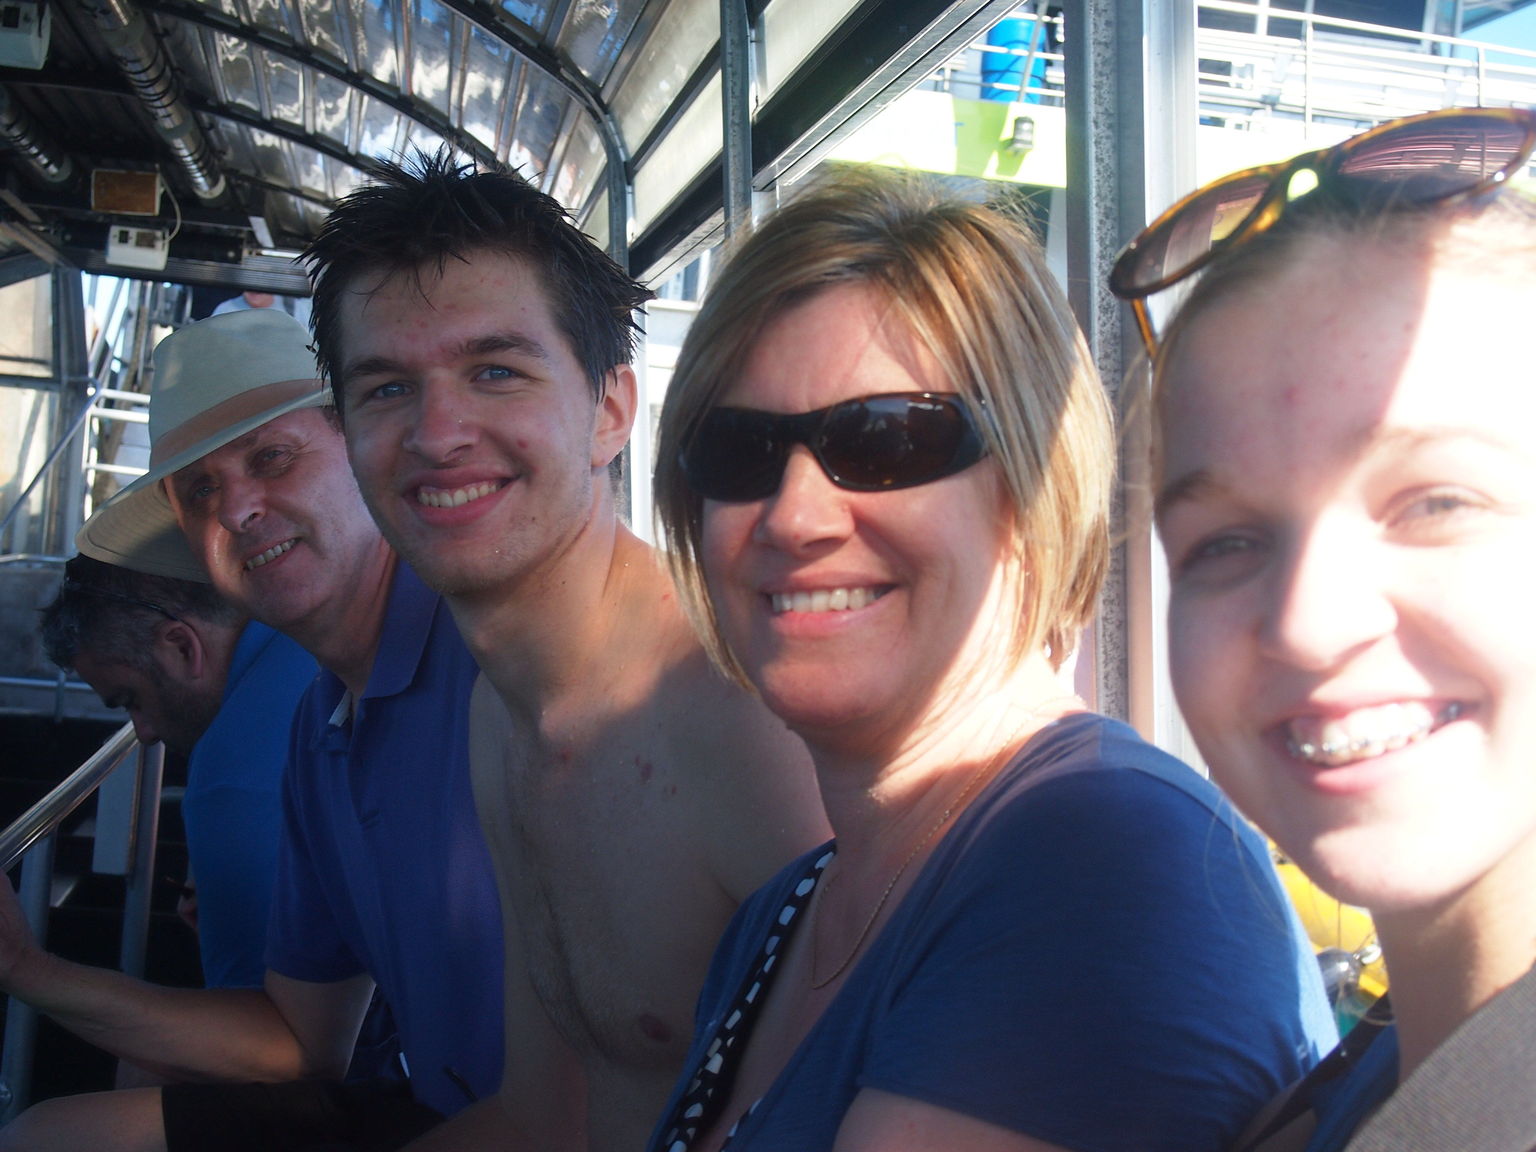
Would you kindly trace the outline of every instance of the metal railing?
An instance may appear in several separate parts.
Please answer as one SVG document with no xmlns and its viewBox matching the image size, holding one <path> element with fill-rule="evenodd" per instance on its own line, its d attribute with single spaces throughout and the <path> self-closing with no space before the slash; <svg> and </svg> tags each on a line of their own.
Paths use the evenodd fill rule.
<svg viewBox="0 0 1536 1152">
<path fill-rule="evenodd" d="M 1059 13 L 1054 14 L 1043 4 L 1021 6 L 1013 16 L 1026 22 L 1027 42 L 1024 47 L 1012 47 L 979 41 L 941 65 L 920 84 L 921 88 L 945 92 L 961 98 L 1011 100 L 1016 102 L 1060 106 L 1064 103 L 1065 56 L 1050 46 L 1059 41 L 1062 19 Z M 1012 82 L 1002 77 L 1016 72 L 1020 80 Z"/>
<path fill-rule="evenodd" d="M 1197 40 L 1200 61 L 1199 94 L 1202 114 L 1238 126 L 1252 119 L 1295 118 L 1306 129 L 1320 121 L 1335 122 L 1348 129 L 1442 106 L 1529 104 L 1536 96 L 1536 53 L 1470 39 L 1369 24 L 1270 7 L 1267 1 L 1200 0 Z"/>
<path fill-rule="evenodd" d="M 36 387 L 54 391 L 67 424 L 28 483 L 0 516 L 0 552 L 72 551 L 73 533 L 97 501 L 110 494 L 112 487 L 99 481 L 101 477 L 115 477 L 121 484 L 143 473 L 143 469 L 118 463 L 115 459 L 121 428 L 147 422 L 148 395 L 141 389 L 123 386 L 139 383 L 147 358 L 157 287 L 148 283 L 91 279 L 92 312 L 102 321 L 93 327 L 87 344 L 79 285 L 64 289 L 60 278 L 79 274 L 54 270 L 54 359 L 60 374 L 51 380 L 39 379 Z M 45 511 L 40 530 L 21 518 L 39 499 Z"/>
<path fill-rule="evenodd" d="M 65 461 L 88 477 L 102 473 L 120 476 L 125 483 L 143 474 L 145 469 L 118 465 L 97 459 L 79 439 L 88 422 L 147 423 L 149 395 L 95 386 L 89 389 L 86 403 L 54 445 L 10 507 L 0 518 L 0 540 L 2 540 L 37 489 Z M 75 511 L 72 522 L 81 522 L 89 510 L 88 506 Z M 108 401 L 127 404 L 127 408 L 107 408 L 102 405 Z M 56 542 L 72 551 L 72 539 Z M 90 500 L 90 486 L 85 487 L 85 496 Z M 89 443 L 99 440 L 97 435 Z"/>
<path fill-rule="evenodd" d="M 1239 127 L 1259 126 L 1247 122 L 1289 117 L 1308 129 L 1316 122 L 1337 122 L 1349 130 L 1407 114 L 1451 105 L 1536 103 L 1536 53 L 1471 39 L 1338 19 L 1270 5 L 1269 0 L 1197 0 L 1200 22 L 1196 34 L 1201 115 Z M 1002 97 L 1023 103 L 1060 104 L 1063 98 L 1063 55 L 1046 47 L 1052 40 L 1043 33 L 1059 25 L 1059 16 L 1035 17 L 1033 7 L 1023 6 L 1016 16 L 1036 21 L 1036 33 L 1026 48 L 976 43 L 940 67 L 922 86 L 968 98 Z M 988 76 L 1000 58 L 1017 58 L 1022 81 L 1009 84 Z"/>
<path fill-rule="evenodd" d="M 138 743 L 131 724 L 125 724 L 79 767 L 0 834 L 0 871 L 8 871 L 20 861 L 19 900 L 39 945 L 45 947 L 58 828 L 93 794 L 98 794 L 92 872 L 125 877 L 127 881 L 119 959 L 122 972 L 141 978 L 145 969 L 164 758 L 162 744 L 146 748 Z M 0 1053 L 0 1124 L 9 1120 L 30 1103 L 38 1013 L 28 1005 L 13 998 L 7 1002 L 3 1049 Z"/>
</svg>

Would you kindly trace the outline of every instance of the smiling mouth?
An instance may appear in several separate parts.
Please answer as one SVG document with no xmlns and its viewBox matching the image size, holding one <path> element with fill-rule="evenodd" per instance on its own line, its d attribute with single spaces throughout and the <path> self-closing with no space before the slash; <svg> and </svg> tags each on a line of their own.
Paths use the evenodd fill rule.
<svg viewBox="0 0 1536 1152">
<path fill-rule="evenodd" d="M 1438 729 L 1460 717 L 1464 709 L 1459 702 L 1449 703 L 1437 712 L 1422 702 L 1397 702 L 1355 711 L 1341 718 L 1293 720 L 1284 727 L 1287 750 L 1294 758 L 1326 767 L 1337 767 L 1383 755 L 1419 742 Z"/>
<path fill-rule="evenodd" d="M 244 565 L 246 570 L 250 571 L 265 565 L 292 549 L 296 543 L 296 539 L 289 539 L 272 547 L 260 554 L 246 561 Z"/>
<path fill-rule="evenodd" d="M 773 593 L 770 597 L 772 611 L 775 616 L 790 612 L 835 612 L 856 610 L 871 604 L 883 596 L 889 589 L 866 587 L 820 589 L 813 591 L 799 591 L 792 593 Z"/>
<path fill-rule="evenodd" d="M 416 497 L 418 503 L 425 506 L 437 508 L 450 508 L 462 506 L 490 495 L 501 489 L 508 481 L 485 481 L 450 490 L 422 487 L 417 490 Z"/>
</svg>

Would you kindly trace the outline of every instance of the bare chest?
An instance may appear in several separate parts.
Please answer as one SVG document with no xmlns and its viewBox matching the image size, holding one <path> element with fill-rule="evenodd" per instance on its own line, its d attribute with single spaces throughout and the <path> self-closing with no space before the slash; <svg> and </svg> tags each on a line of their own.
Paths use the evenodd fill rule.
<svg viewBox="0 0 1536 1152">
<path fill-rule="evenodd" d="M 503 766 L 511 870 L 504 880 L 526 949 L 526 961 L 536 992 L 563 1034 L 578 1050 L 623 1067 L 664 1066 L 668 1079 L 687 1049 L 695 1000 L 715 943 L 734 907 L 712 876 L 706 849 L 708 808 L 667 753 L 664 742 L 641 729 L 619 729 L 588 741 L 509 740 Z"/>
</svg>

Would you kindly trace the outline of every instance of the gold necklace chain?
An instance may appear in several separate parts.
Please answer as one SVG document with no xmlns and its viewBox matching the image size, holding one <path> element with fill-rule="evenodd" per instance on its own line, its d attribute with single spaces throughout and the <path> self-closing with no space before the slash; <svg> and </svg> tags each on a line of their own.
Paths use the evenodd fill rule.
<svg viewBox="0 0 1536 1152">
<path fill-rule="evenodd" d="M 915 858 L 950 819 L 983 778 L 999 767 L 1013 746 L 1005 745 L 1003 749 L 991 758 L 970 778 L 965 786 L 898 867 L 863 925 L 850 951 L 829 975 L 819 981 L 815 977 L 817 946 L 819 939 L 820 909 L 824 902 L 823 895 L 831 882 L 824 879 L 817 894 L 815 920 L 812 931 L 810 986 L 812 990 L 821 990 L 838 978 L 849 966 L 864 944 L 874 924 L 904 873 Z"/>
</svg>

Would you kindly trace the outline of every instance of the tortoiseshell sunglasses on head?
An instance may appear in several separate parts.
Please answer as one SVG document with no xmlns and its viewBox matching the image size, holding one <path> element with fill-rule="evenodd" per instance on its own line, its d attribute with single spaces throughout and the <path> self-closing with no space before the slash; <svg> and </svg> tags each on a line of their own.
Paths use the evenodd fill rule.
<svg viewBox="0 0 1536 1152">
<path fill-rule="evenodd" d="M 1288 206 L 1316 188 L 1350 203 L 1395 208 L 1411 208 L 1471 196 L 1503 184 L 1529 161 L 1536 146 L 1536 110 L 1511 108 L 1451 108 L 1389 121 L 1330 148 L 1308 152 L 1283 162 L 1256 167 L 1225 176 L 1184 197 L 1155 220 L 1120 253 L 1109 278 L 1112 293 L 1131 302 L 1148 355 L 1156 355 L 1157 342 L 1146 299 L 1199 271 L 1221 252 L 1261 235 L 1282 218 Z"/>
</svg>

